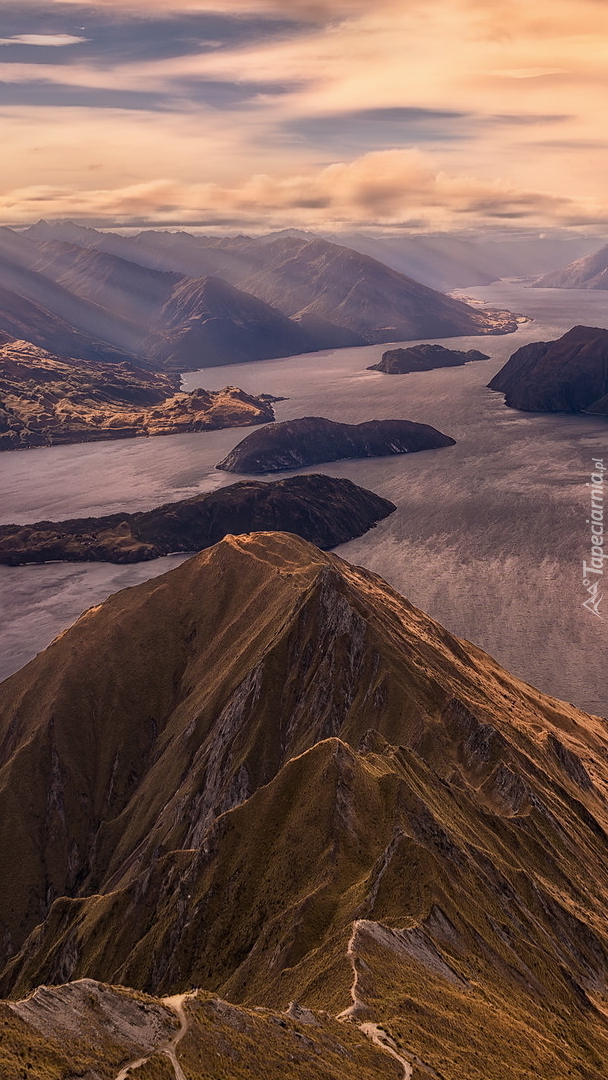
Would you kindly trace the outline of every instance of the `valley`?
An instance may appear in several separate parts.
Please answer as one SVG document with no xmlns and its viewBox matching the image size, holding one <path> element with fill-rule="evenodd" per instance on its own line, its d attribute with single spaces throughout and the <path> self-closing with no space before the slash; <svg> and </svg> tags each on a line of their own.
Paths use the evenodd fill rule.
<svg viewBox="0 0 608 1080">
<path fill-rule="evenodd" d="M 505 407 L 501 396 L 486 386 L 520 344 L 555 339 L 579 321 L 591 326 L 605 323 L 605 299 L 602 293 L 528 289 L 519 283 L 505 282 L 474 291 L 492 307 L 507 307 L 535 318 L 509 337 L 454 339 L 455 349 L 481 348 L 493 358 L 460 367 L 391 378 L 365 369 L 386 350 L 380 345 L 230 367 L 231 377 L 249 393 L 264 391 L 289 398 L 274 405 L 278 421 L 319 413 L 346 424 L 399 415 L 431 425 L 457 439 L 451 449 L 373 460 L 336 462 L 303 470 L 347 478 L 396 504 L 398 510 L 369 534 L 338 549 L 345 557 L 375 571 L 454 632 L 483 646 L 515 673 L 543 689 L 601 715 L 608 715 L 608 685 L 605 669 L 603 624 L 583 610 L 580 592 L 582 562 L 587 550 L 586 493 L 593 458 L 606 453 L 606 421 L 603 417 L 523 414 Z M 235 479 L 214 469 L 239 440 L 228 430 L 182 436 L 48 448 L 3 456 L 2 518 L 9 523 L 106 515 L 128 506 L 132 513 L 224 486 Z M 10 674 L 89 607 L 116 590 L 173 566 L 179 557 L 169 557 L 124 568 L 99 564 L 0 568 L 5 614 L 2 630 L 3 674 Z M 227 369 L 220 367 L 185 376 L 184 389 L 224 387 Z"/>
</svg>

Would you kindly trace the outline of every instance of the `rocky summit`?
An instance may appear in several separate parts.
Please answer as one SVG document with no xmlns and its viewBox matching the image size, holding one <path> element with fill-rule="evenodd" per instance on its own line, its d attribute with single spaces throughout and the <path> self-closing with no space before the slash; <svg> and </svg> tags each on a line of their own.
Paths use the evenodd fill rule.
<svg viewBox="0 0 608 1080">
<path fill-rule="evenodd" d="M 10 341 L 0 345 L 0 450 L 144 436 L 172 434 L 251 425 L 274 420 L 274 413 L 268 398 L 250 396 L 232 385 L 213 393 L 200 388 L 186 394 L 179 391 L 180 377 L 146 371 L 129 363 L 103 363 L 56 356 L 26 341 Z"/>
<path fill-rule="evenodd" d="M 274 472 L 342 459 L 371 457 L 414 452 L 454 445 L 454 440 L 431 426 L 400 419 L 374 420 L 352 425 L 328 420 L 322 417 L 304 417 L 274 424 L 242 440 L 216 467 L 224 471 L 255 474 Z"/>
<path fill-rule="evenodd" d="M 489 388 L 505 393 L 505 405 L 526 411 L 543 412 L 586 412 L 608 416 L 608 329 L 577 325 L 556 341 L 530 343 L 517 350 L 489 384 Z"/>
<path fill-rule="evenodd" d="M 606 1079 L 608 1000 L 608 723 L 524 685 L 472 644 L 460 641 L 373 575 L 286 533 L 255 533 L 228 537 L 168 574 L 118 594 L 85 614 L 38 657 L 0 686 L 0 942 L 2 947 L 0 1064 L 6 1076 L 28 1076 L 65 1080 L 76 1075 L 123 1080 L 130 1065 L 142 1080 L 273 1078 L 500 1080 Z"/>
</svg>

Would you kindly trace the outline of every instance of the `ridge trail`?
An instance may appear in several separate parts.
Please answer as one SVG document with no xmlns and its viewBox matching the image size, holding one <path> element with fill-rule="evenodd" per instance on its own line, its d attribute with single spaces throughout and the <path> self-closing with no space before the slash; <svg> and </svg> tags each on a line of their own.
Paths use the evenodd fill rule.
<svg viewBox="0 0 608 1080">
<path fill-rule="evenodd" d="M 357 1023 L 359 1030 L 376 1045 L 397 1060 L 403 1068 L 403 1080 L 412 1080 L 414 1065 L 399 1053 L 397 1045 L 389 1034 L 377 1023 L 369 1021 Z M 355 945 L 360 923 L 358 919 L 353 925 L 353 931 L 347 947 L 347 955 L 350 960 L 353 969 L 354 979 L 351 989 L 352 1004 L 335 1018 L 342 1022 L 355 1021 L 358 1014 L 367 1011 L 367 1007 L 358 994 L 358 980 L 357 961 Z"/>
<path fill-rule="evenodd" d="M 187 1080 L 177 1059 L 176 1052 L 177 1046 L 189 1029 L 189 1022 L 186 1015 L 184 1006 L 187 999 L 194 996 L 194 991 L 184 994 L 162 999 L 162 1003 L 175 1012 L 180 1023 L 179 1030 L 173 1039 L 167 1044 L 155 1048 L 147 1055 L 130 1062 L 116 1075 L 115 1080 L 128 1080 L 132 1072 L 147 1062 L 156 1054 L 161 1053 L 168 1057 L 171 1062 L 175 1076 L 175 1080 Z"/>
</svg>

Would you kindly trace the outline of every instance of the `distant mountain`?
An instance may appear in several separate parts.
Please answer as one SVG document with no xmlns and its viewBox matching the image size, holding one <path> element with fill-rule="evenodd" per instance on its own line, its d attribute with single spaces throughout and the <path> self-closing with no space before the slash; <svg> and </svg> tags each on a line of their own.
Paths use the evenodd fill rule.
<svg viewBox="0 0 608 1080">
<path fill-rule="evenodd" d="M 138 343 L 149 331 L 150 323 L 170 297 L 173 291 L 183 280 L 180 274 L 153 270 L 119 256 L 59 241 L 49 241 L 36 245 L 34 264 L 36 270 L 82 299 L 92 302 L 131 324 Z"/>
<path fill-rule="evenodd" d="M 490 315 L 428 288 L 365 255 L 323 240 L 305 241 L 288 237 L 267 245 L 265 250 L 272 255 L 272 260 L 263 268 L 245 279 L 244 287 L 291 315 L 313 314 L 328 319 L 360 335 L 365 343 L 413 339 L 428 336 L 439 337 L 502 332 Z M 515 322 L 504 332 L 511 332 L 517 327 Z"/>
<path fill-rule="evenodd" d="M 0 1062 L 17 1046 L 38 1063 L 43 1039 L 50 1055 L 75 1049 L 72 1069 L 116 1078 L 118 1069 L 165 1046 L 188 1075 L 206 1078 L 264 1073 L 271 1080 L 362 1080 L 379 1060 L 385 1077 L 434 1075 L 450 1080 L 504 1080 L 504 1076 L 604 1080 L 608 1048 L 606 1017 L 608 834 L 608 735 L 605 723 L 519 682 L 474 645 L 458 640 L 372 575 L 285 533 L 260 533 L 228 538 L 166 575 L 120 593 L 86 613 L 45 651 L 0 687 L 0 913 L 5 1027 Z M 159 1002 L 140 993 L 180 995 L 198 986 L 204 993 Z M 157 1059 L 141 1075 L 171 1079 Z M 80 1032 L 95 1033 L 96 1065 Z"/>
<path fill-rule="evenodd" d="M 340 344 L 362 345 L 384 341 L 477 334 L 511 332 L 517 328 L 516 320 L 497 320 L 491 313 L 474 309 L 463 302 L 447 297 L 363 254 L 320 238 L 311 238 L 288 232 L 273 239 L 241 236 L 233 238 L 205 237 L 149 230 L 129 238 L 68 225 L 40 223 L 25 232 L 26 237 L 34 243 L 78 239 L 84 246 L 132 260 L 148 268 L 181 274 L 190 278 L 222 277 L 226 282 L 260 299 L 298 322 L 311 338 L 308 349 L 319 349 Z M 337 328 L 349 337 L 336 338 Z"/>
<path fill-rule="evenodd" d="M 410 348 L 389 350 L 383 353 L 381 360 L 378 364 L 369 366 L 367 370 L 375 370 L 390 374 L 404 374 L 416 371 L 429 371 L 437 368 L 459 366 L 473 361 L 489 359 L 488 355 L 476 350 L 469 350 L 465 351 L 448 349 L 436 344 L 421 344 Z"/>
<path fill-rule="evenodd" d="M 303 417 L 274 424 L 242 440 L 216 467 L 230 472 L 260 474 L 344 459 L 369 457 L 408 453 L 454 445 L 454 440 L 428 425 L 401 419 L 374 420 L 352 425 L 331 421 L 322 417 Z"/>
<path fill-rule="evenodd" d="M 517 350 L 489 384 L 490 389 L 504 392 L 506 405 L 522 410 L 541 412 L 590 412 L 608 416 L 608 330 L 577 325 L 556 341 L 530 343 Z"/>
<path fill-rule="evenodd" d="M 72 338 L 74 329 L 83 337 L 75 339 L 85 345 L 82 353 L 67 353 L 67 345 L 74 342 L 66 341 L 66 351 L 60 347 L 56 350 L 63 355 L 82 355 L 82 359 L 93 359 L 93 351 L 105 346 L 109 360 L 111 352 L 120 353 L 121 359 L 132 359 L 137 356 L 142 332 L 116 310 L 109 310 L 86 296 L 79 294 L 37 269 L 40 260 L 36 245 L 27 238 L 8 229 L 0 228 L 0 289 L 5 290 L 6 306 L 0 308 L 0 330 L 8 327 L 14 316 L 13 297 L 17 297 L 17 312 L 26 303 L 35 305 L 41 330 L 44 324 L 44 313 L 48 313 L 49 326 L 56 331 L 56 319 L 69 326 L 68 337 Z M 37 341 L 42 347 L 53 348 L 50 342 Z M 20 336 L 30 340 L 26 332 Z"/>
<path fill-rule="evenodd" d="M 362 535 L 396 509 L 393 503 L 345 479 L 316 474 L 307 474 L 272 482 L 244 481 L 178 502 L 137 513 L 119 512 L 101 517 L 14 525 L 0 525 L 0 564 L 15 565 L 53 561 L 102 561 L 128 563 L 154 559 L 171 553 L 200 551 L 218 542 L 226 535 L 263 530 L 276 530 L 294 533 L 325 550 Z"/>
<path fill-rule="evenodd" d="M 148 367 L 147 361 L 81 330 L 42 306 L 17 293 L 0 286 L 0 340 L 4 343 L 20 340 L 26 340 L 35 346 L 64 357 L 77 357 L 86 361 L 108 363 L 121 363 L 129 359 L 142 367 Z"/>
<path fill-rule="evenodd" d="M 446 291 L 469 286 L 484 285 L 501 278 L 526 277 L 552 269 L 556 264 L 578 258 L 592 251 L 596 241 L 588 238 L 577 238 L 564 240 L 547 237 L 518 238 L 498 240 L 468 239 L 450 235 L 422 236 L 372 236 L 365 234 L 356 233 L 330 238 L 366 254 L 434 289 Z"/>
<path fill-rule="evenodd" d="M 240 427 L 274 420 L 274 414 L 269 400 L 251 396 L 233 386 L 213 393 L 200 388 L 188 393 L 179 392 L 179 377 L 147 371 L 127 363 L 101 363 L 57 356 L 34 346 L 28 341 L 15 341 L 0 346 L 0 451 L 40 446 L 209 430 L 226 427 Z"/>
<path fill-rule="evenodd" d="M 315 346 L 303 327 L 292 321 L 275 308 L 254 296 L 239 290 L 217 276 L 198 279 L 182 279 L 152 322 L 150 335 L 142 345 L 142 352 L 162 369 L 182 371 L 218 365 L 292 355 L 313 350 Z"/>
<path fill-rule="evenodd" d="M 608 290 L 608 244 L 599 250 L 578 259 L 563 268 L 546 274 L 533 283 L 533 287 L 575 289 Z"/>
</svg>

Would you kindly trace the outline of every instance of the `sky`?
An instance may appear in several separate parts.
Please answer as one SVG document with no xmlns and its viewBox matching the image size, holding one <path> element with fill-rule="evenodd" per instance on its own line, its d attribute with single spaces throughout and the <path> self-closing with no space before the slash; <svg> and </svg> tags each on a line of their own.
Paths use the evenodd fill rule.
<svg viewBox="0 0 608 1080">
<path fill-rule="evenodd" d="M 255 232 L 291 227 L 338 232 L 436 233 L 573 232 L 599 236 L 608 233 L 608 125 L 606 115 L 608 68 L 608 0 L 271 0 L 104 0 L 93 5 L 76 0 L 0 0 L 0 124 L 4 151 L 0 179 L 0 222 L 8 225 L 69 218 L 93 225 L 195 226 L 206 231 Z"/>
</svg>

